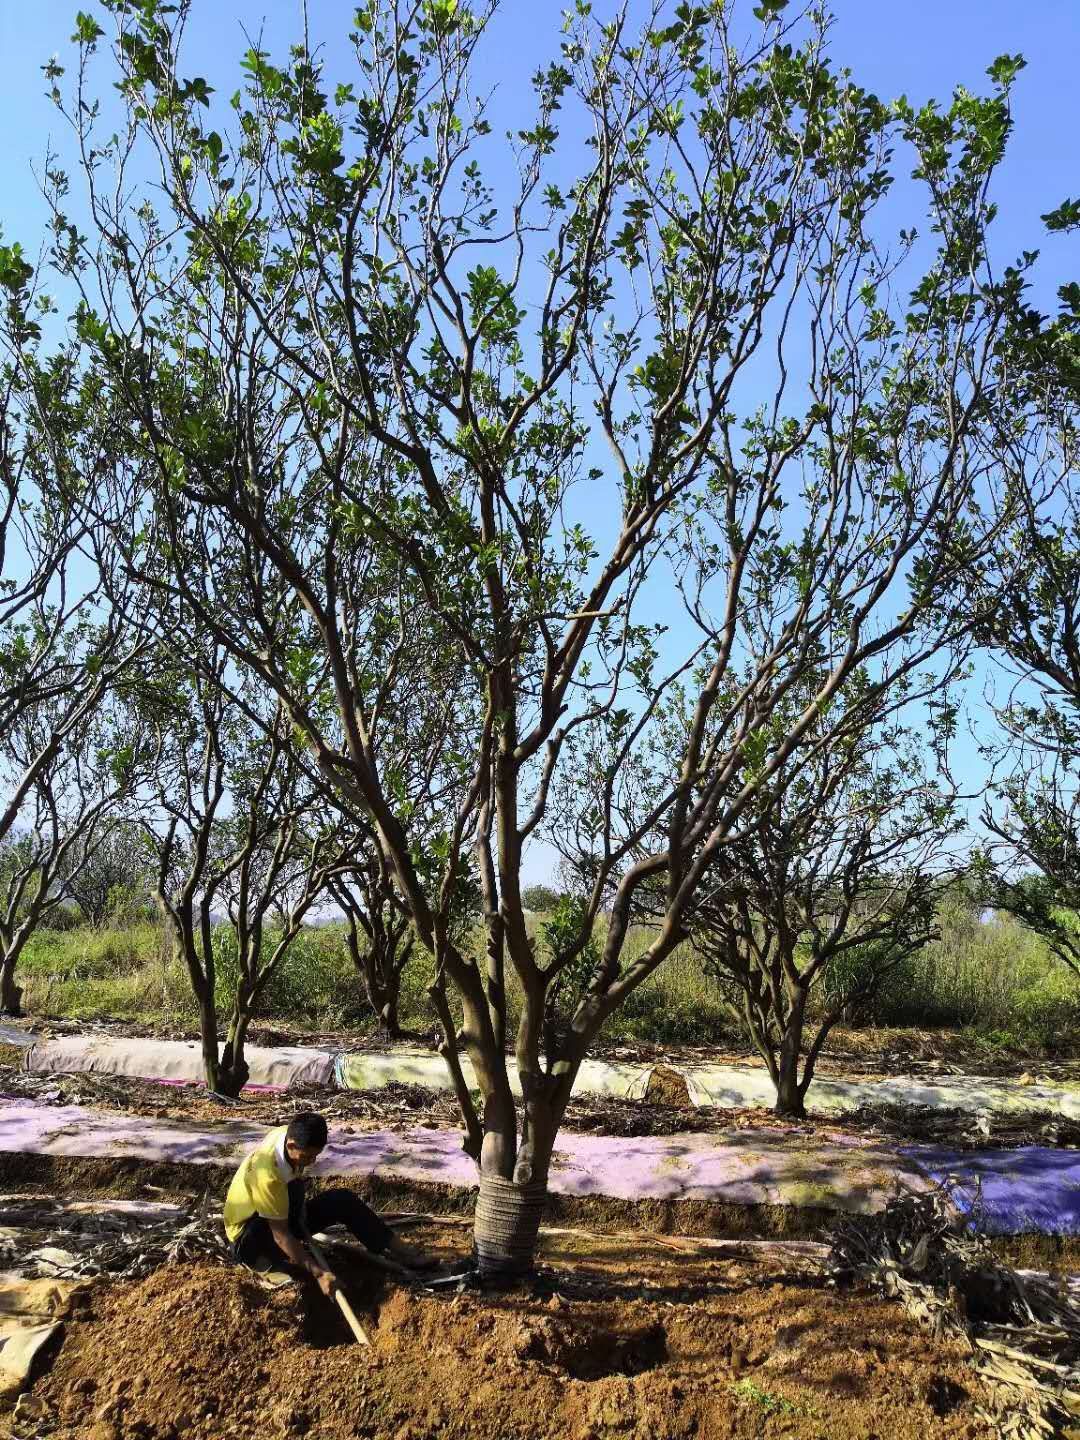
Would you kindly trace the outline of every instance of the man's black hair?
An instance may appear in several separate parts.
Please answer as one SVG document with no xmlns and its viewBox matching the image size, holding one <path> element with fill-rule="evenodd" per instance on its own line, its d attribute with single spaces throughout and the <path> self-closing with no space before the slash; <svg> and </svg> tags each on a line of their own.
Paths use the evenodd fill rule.
<svg viewBox="0 0 1080 1440">
<path fill-rule="evenodd" d="M 296 1116 L 288 1123 L 285 1140 L 294 1142 L 301 1150 L 322 1149 L 327 1144 L 328 1130 L 326 1120 L 319 1114 L 308 1112 Z"/>
</svg>

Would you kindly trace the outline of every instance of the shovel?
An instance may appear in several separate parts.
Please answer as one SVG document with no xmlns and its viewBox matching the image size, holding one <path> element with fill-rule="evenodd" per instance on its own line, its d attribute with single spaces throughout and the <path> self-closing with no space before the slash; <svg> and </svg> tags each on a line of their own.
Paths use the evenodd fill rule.
<svg viewBox="0 0 1080 1440">
<path fill-rule="evenodd" d="M 335 1287 L 334 1298 L 357 1342 L 362 1346 L 369 1347 L 371 1342 L 351 1305 L 339 1288 Z M 307 1239 L 308 1246 L 316 1261 L 326 1269 L 330 1268 L 321 1249 L 309 1235 Z"/>
</svg>

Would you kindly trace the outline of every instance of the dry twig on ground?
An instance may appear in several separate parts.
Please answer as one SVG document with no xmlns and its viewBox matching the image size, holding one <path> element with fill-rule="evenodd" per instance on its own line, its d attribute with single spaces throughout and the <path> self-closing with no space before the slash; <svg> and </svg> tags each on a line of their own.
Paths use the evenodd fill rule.
<svg viewBox="0 0 1080 1440">
<path fill-rule="evenodd" d="M 1064 1281 L 1012 1269 L 996 1259 L 981 1229 L 981 1204 L 965 1213 L 954 1203 L 948 1185 L 931 1192 L 896 1196 L 878 1215 L 843 1215 L 833 1232 L 831 1271 L 838 1280 L 858 1279 L 901 1301 L 909 1313 L 938 1334 L 962 1339 L 971 1346 L 973 1364 L 990 1390 L 997 1433 L 1009 1440 L 1043 1440 L 1074 1435 L 1080 1414 L 1080 1303 Z"/>
</svg>

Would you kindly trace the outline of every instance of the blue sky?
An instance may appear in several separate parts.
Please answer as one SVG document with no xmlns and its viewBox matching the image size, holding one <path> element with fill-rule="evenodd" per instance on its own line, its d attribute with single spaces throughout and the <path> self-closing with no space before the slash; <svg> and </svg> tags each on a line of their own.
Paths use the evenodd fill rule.
<svg viewBox="0 0 1080 1440">
<path fill-rule="evenodd" d="M 956 84 L 985 91 L 987 67 L 999 53 L 1023 53 L 1028 63 L 1015 88 L 1015 134 L 997 186 L 996 258 L 1003 263 L 1023 248 L 1041 248 L 1045 254 L 1036 299 L 1051 309 L 1056 285 L 1077 272 L 1073 238 L 1044 236 L 1038 217 L 1068 196 L 1080 195 L 1080 171 L 1075 158 L 1077 119 L 1075 68 L 1080 52 L 1080 2 L 1069 0 L 907 0 L 906 4 L 881 4 L 874 0 L 834 0 L 833 56 L 852 69 L 858 82 L 887 100 L 904 92 L 915 103 L 933 96 L 945 101 Z M 62 123 L 45 95 L 40 67 L 54 52 L 67 64 L 74 53 L 69 41 L 77 8 L 95 9 L 94 0 L 0 0 L 0 227 L 6 240 L 19 240 L 32 256 L 44 229 L 45 212 L 29 167 L 44 154 L 50 135 L 63 151 L 66 145 Z M 202 75 L 225 96 L 241 81 L 237 63 L 250 38 L 263 33 L 265 49 L 279 53 L 300 34 L 301 0 L 196 0 L 189 35 L 185 73 Z M 485 50 L 479 87 L 497 86 L 496 119 L 518 127 L 528 117 L 528 77 L 540 62 L 557 54 L 563 0 L 506 0 Z M 340 0 L 307 0 L 312 39 L 329 43 L 345 36 L 353 6 Z M 331 43 L 325 52 L 335 73 L 341 52 Z M 539 852 L 530 867 L 538 876 L 549 867 Z M 740 11 L 748 16 L 753 0 L 742 0 Z M 612 8 L 596 0 L 596 14 Z M 966 764 L 976 770 L 972 751 Z"/>
</svg>

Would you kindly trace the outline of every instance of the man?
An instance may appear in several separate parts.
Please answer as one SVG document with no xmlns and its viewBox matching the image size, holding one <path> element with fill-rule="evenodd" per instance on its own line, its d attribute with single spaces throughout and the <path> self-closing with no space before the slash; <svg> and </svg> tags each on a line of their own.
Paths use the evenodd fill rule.
<svg viewBox="0 0 1080 1440">
<path fill-rule="evenodd" d="M 370 1251 L 391 1256 L 406 1265 L 417 1261 L 378 1215 L 350 1190 L 339 1188 L 320 1193 L 305 1203 L 304 1175 L 327 1144 L 328 1130 L 324 1117 L 307 1112 L 295 1117 L 288 1125 L 274 1129 L 244 1158 L 231 1183 L 224 1206 L 224 1224 L 236 1261 L 256 1269 L 268 1269 L 283 1258 L 312 1275 L 327 1298 L 333 1297 L 336 1281 L 334 1274 L 311 1254 L 305 1243 L 307 1237 L 340 1223 Z"/>
</svg>

